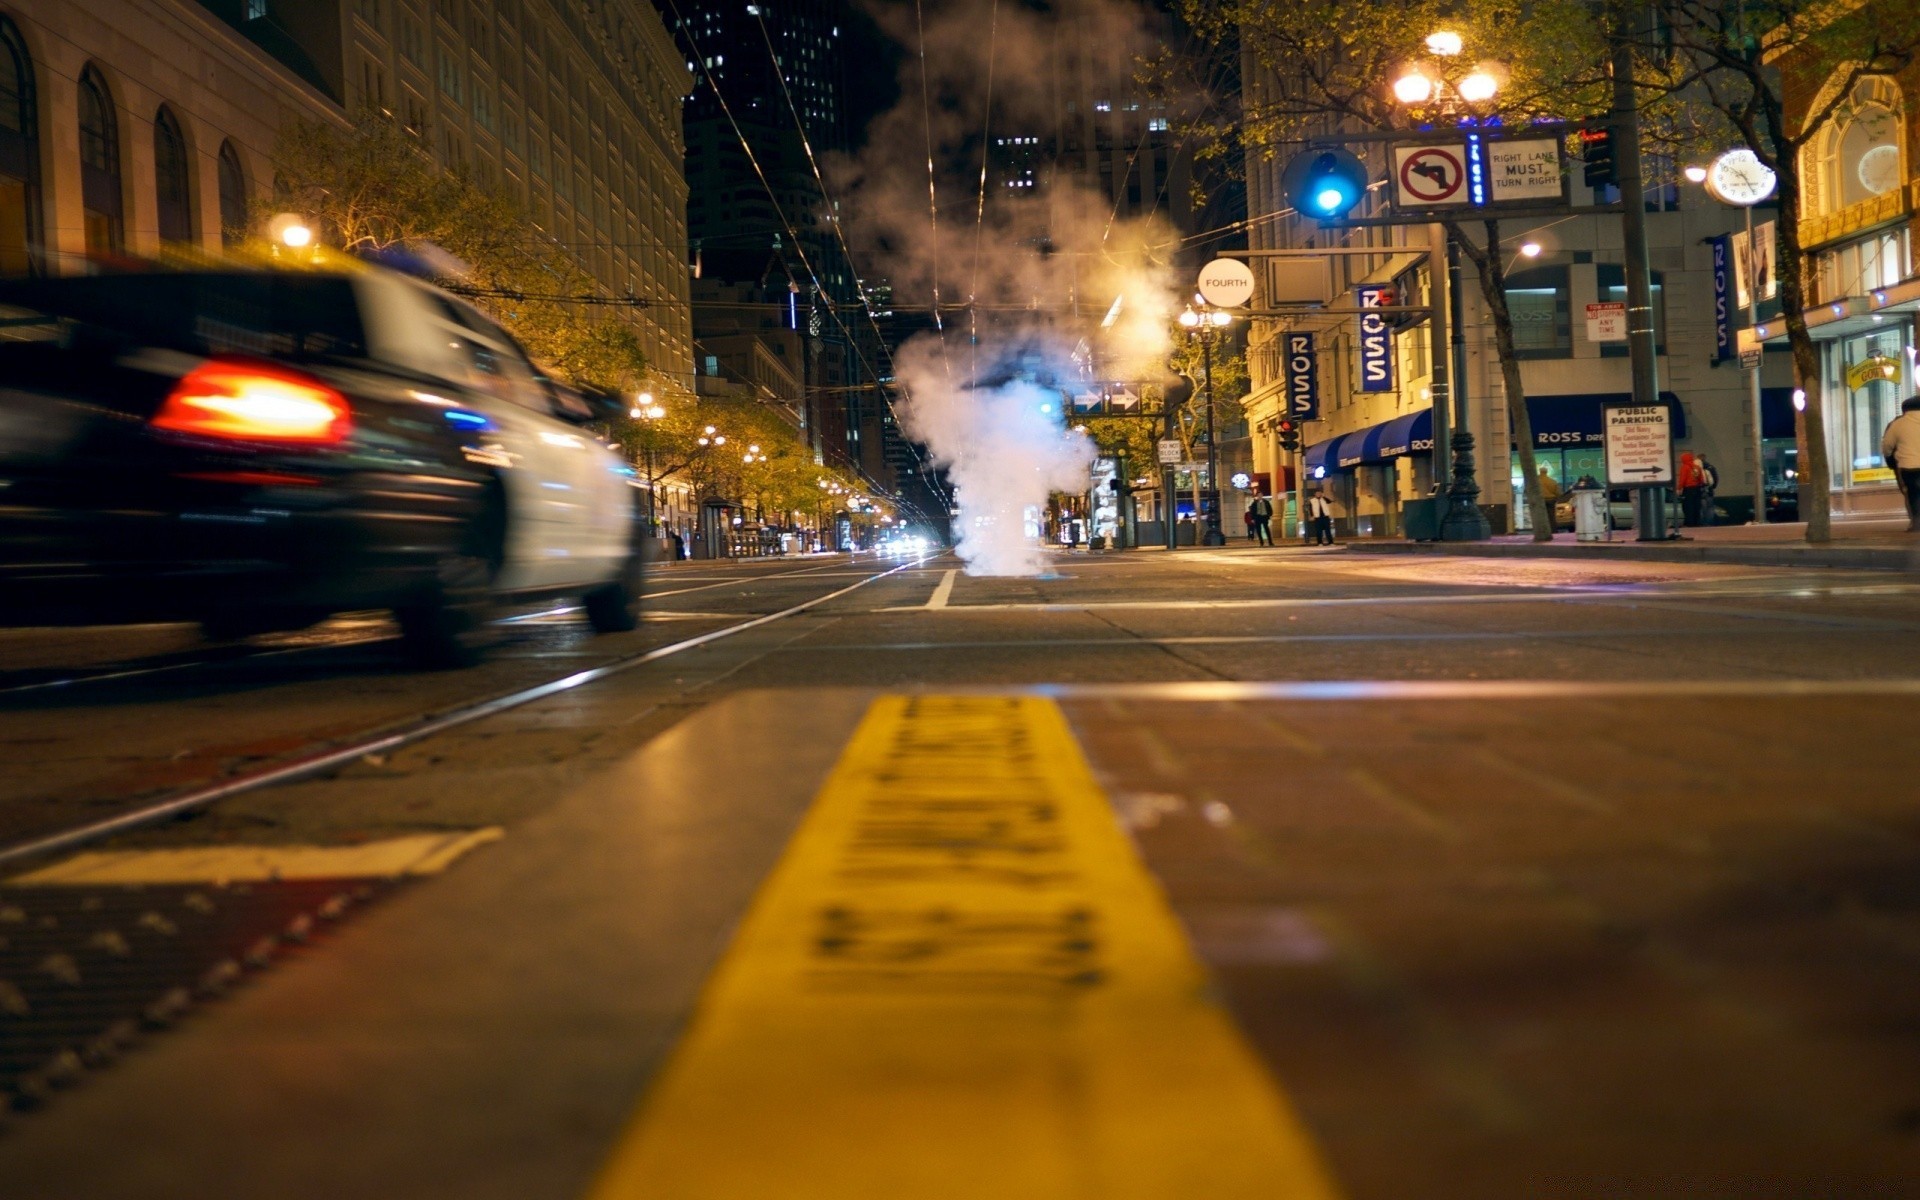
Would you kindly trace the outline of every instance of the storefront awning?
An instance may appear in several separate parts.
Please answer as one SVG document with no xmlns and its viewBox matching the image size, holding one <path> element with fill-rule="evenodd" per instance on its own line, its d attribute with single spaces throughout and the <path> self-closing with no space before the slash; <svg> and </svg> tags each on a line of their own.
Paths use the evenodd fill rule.
<svg viewBox="0 0 1920 1200">
<path fill-rule="evenodd" d="M 1546 449 L 1602 445 L 1604 441 L 1603 409 L 1607 404 L 1632 403 L 1631 393 L 1585 393 L 1565 395 L 1527 397 L 1527 408 L 1533 431 L 1535 448 Z M 1676 439 L 1688 436 L 1684 409 L 1675 393 L 1661 391 L 1660 400 L 1671 410 L 1673 434 Z"/>
<path fill-rule="evenodd" d="M 1804 317 L 1811 337 L 1817 340 L 1828 340 L 1871 331 L 1887 320 L 1890 313 L 1912 310 L 1920 306 L 1920 276 L 1886 288 L 1875 289 L 1865 296 L 1847 297 L 1804 309 Z M 1738 346 L 1744 350 L 1757 343 L 1785 343 L 1787 332 L 1785 318 L 1777 317 L 1738 333 Z"/>
<path fill-rule="evenodd" d="M 1347 469 L 1364 464 L 1383 463 L 1410 453 L 1429 454 L 1433 448 L 1433 422 L 1431 409 L 1422 409 L 1375 425 L 1334 437 L 1307 447 L 1306 466 L 1310 475 L 1316 468 Z"/>
</svg>

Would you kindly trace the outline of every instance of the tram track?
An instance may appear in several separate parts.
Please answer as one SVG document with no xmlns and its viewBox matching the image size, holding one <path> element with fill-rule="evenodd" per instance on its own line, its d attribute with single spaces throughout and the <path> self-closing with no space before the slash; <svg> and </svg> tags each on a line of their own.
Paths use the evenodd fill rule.
<svg viewBox="0 0 1920 1200">
<path fill-rule="evenodd" d="M 381 755 L 438 735 L 811 610 L 881 580 L 921 566 L 930 559 L 920 558 L 871 573 L 821 595 L 672 642 L 611 657 L 607 661 L 471 699 L 457 701 L 334 738 L 312 738 L 308 744 L 276 755 L 268 762 L 138 800 L 112 815 L 0 843 L 0 867 L 9 867 L 203 809 L 228 798 L 325 774 L 371 755 Z M 793 570 L 750 575 L 674 592 L 678 594 L 731 585 L 747 585 L 820 573 L 846 564 L 834 562 Z M 176 671 L 195 664 L 177 663 L 92 676 L 78 682 L 136 678 Z M 290 654 L 321 647 L 298 647 L 255 655 Z M 564 614 L 564 608 L 524 615 L 521 619 Z M 385 638 L 363 638 L 347 644 L 375 643 Z M 26 689 L 0 689 L 0 697 Z M 33 690 L 59 686 L 45 682 Z M 252 660 L 242 656 L 227 662 Z"/>
</svg>

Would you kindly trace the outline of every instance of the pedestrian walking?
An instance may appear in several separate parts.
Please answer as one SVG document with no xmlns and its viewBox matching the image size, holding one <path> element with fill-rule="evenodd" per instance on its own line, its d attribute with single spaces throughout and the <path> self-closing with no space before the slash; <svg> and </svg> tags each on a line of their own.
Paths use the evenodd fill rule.
<svg viewBox="0 0 1920 1200">
<path fill-rule="evenodd" d="M 1696 457 L 1702 478 L 1701 509 L 1701 524 L 1708 526 L 1716 524 L 1717 520 L 1715 503 L 1718 481 L 1717 469 L 1703 453 Z"/>
<path fill-rule="evenodd" d="M 1537 472 L 1540 494 L 1549 508 L 1558 501 L 1562 493 L 1560 485 L 1546 466 L 1540 466 Z"/>
<path fill-rule="evenodd" d="M 1322 492 L 1316 491 L 1309 498 L 1307 504 L 1307 513 L 1311 523 L 1312 541 L 1318 545 L 1334 545 L 1332 526 L 1332 509 L 1330 503 Z"/>
<path fill-rule="evenodd" d="M 1691 451 L 1680 454 L 1676 483 L 1680 494 L 1684 525 L 1690 527 L 1699 526 L 1701 522 L 1701 501 L 1703 489 L 1703 479 L 1698 459 Z"/>
<path fill-rule="evenodd" d="M 1264 496 L 1256 496 L 1248 510 L 1251 535 L 1259 545 L 1273 546 L 1270 525 L 1274 510 L 1271 501 Z"/>
<path fill-rule="evenodd" d="M 1253 506 L 1250 504 L 1242 515 L 1247 539 L 1250 543 L 1256 541 L 1255 524 Z"/>
<path fill-rule="evenodd" d="M 1894 472 L 1896 482 L 1903 495 L 1909 519 L 1908 532 L 1920 532 L 1920 393 L 1903 401 L 1901 415 L 1889 423 L 1882 437 L 1882 454 L 1885 465 Z"/>
</svg>

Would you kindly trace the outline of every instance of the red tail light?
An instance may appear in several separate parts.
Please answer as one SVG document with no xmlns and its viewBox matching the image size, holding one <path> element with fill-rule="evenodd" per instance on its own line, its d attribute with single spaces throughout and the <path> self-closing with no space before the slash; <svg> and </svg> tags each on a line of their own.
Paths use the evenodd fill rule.
<svg viewBox="0 0 1920 1200">
<path fill-rule="evenodd" d="M 151 422 L 153 428 L 196 436 L 257 442 L 325 445 L 343 442 L 351 429 L 351 408 L 340 393 L 311 376 L 265 363 L 213 359 L 194 369 L 178 383 Z"/>
</svg>

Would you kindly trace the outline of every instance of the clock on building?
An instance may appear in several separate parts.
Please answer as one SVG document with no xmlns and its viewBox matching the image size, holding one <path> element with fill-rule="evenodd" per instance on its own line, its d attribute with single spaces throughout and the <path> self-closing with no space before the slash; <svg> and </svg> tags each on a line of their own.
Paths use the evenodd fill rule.
<svg viewBox="0 0 1920 1200">
<path fill-rule="evenodd" d="M 1856 170 L 1861 185 L 1872 195 L 1881 195 L 1893 189 L 1900 181 L 1900 148 L 1894 144 L 1881 144 L 1870 148 L 1860 157 Z"/>
<path fill-rule="evenodd" d="M 1754 151 L 1744 146 L 1726 152 L 1717 157 L 1708 169 L 1706 188 L 1715 198 L 1732 205 L 1750 207 L 1763 201 L 1774 193 L 1777 181 L 1775 173 L 1764 165 Z"/>
</svg>

